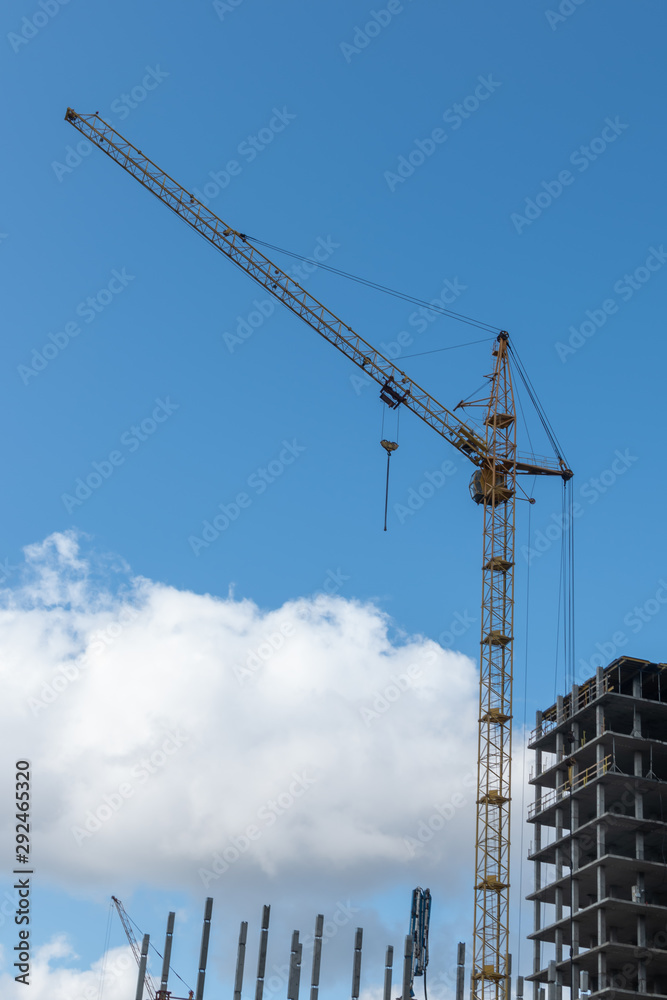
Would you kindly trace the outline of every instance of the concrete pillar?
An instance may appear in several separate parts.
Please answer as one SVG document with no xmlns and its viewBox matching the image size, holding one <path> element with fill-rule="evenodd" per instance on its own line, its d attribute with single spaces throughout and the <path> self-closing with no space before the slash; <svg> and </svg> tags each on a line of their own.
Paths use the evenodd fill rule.
<svg viewBox="0 0 667 1000">
<path fill-rule="evenodd" d="M 596 697 L 600 697 L 604 692 L 604 670 L 602 666 L 596 668 Z"/>
<path fill-rule="evenodd" d="M 604 731 L 604 710 L 602 705 L 598 705 L 595 712 L 596 728 L 596 736 L 598 737 L 602 735 Z M 600 748 L 598 746 L 598 751 Z"/>
<path fill-rule="evenodd" d="M 636 860 L 644 860 L 644 833 L 638 830 L 635 834 L 635 854 Z"/>
</svg>

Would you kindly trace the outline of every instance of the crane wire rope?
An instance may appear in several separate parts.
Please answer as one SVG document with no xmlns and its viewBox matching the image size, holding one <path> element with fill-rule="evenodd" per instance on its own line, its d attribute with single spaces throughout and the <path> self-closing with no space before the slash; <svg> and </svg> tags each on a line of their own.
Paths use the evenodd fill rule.
<svg viewBox="0 0 667 1000">
<path fill-rule="evenodd" d="M 452 345 L 450 346 L 412 354 L 408 355 L 403 355 L 403 359 L 407 359 L 450 350 L 463 347 L 472 346 L 476 344 L 492 342 L 491 341 L 496 338 L 482 338 L 482 339 L 462 344 Z"/>
<path fill-rule="evenodd" d="M 252 243 L 296 259 L 313 264 L 316 267 L 349 279 L 366 286 L 393 296 L 415 305 L 422 306 L 431 311 L 437 312 L 448 317 L 497 335 L 501 328 L 497 326 L 473 318 L 400 291 L 379 283 L 345 271 L 277 246 L 249 235 L 244 234 L 246 240 Z"/>
<path fill-rule="evenodd" d="M 100 974 L 100 980 L 98 990 L 98 1000 L 101 1000 L 103 993 L 110 939 L 113 907 L 113 903 L 110 901 L 107 923 Z"/>
<path fill-rule="evenodd" d="M 170 963 L 169 969 L 184 985 L 188 991 L 192 992 L 191 988 L 173 968 Z M 143 937 L 143 933 L 136 923 L 126 911 L 127 918 L 134 926 L 141 936 Z M 161 960 L 163 956 L 150 940 L 149 945 Z"/>
<path fill-rule="evenodd" d="M 517 351 L 512 342 L 508 342 L 508 351 L 515 362 L 516 370 L 520 378 L 523 383 L 555 453 L 557 458 L 562 462 L 564 462 L 563 450 L 549 421 L 535 389 L 519 356 Z"/>
<path fill-rule="evenodd" d="M 523 863 L 524 851 L 524 832 L 525 824 L 523 820 L 525 808 L 525 789 L 526 753 L 527 749 L 526 740 L 528 661 L 530 593 L 530 561 L 529 559 L 526 574 L 525 638 L 524 643 L 524 682 L 523 699 L 524 703 L 523 712 L 522 767 L 521 798 L 520 816 L 522 821 L 520 827 L 520 846 L 518 924 L 518 943 L 517 966 L 521 975 L 522 918 L 523 904 L 523 883 L 524 867 Z M 529 505 L 527 524 L 528 547 L 530 547 L 531 519 L 532 509 Z"/>
</svg>

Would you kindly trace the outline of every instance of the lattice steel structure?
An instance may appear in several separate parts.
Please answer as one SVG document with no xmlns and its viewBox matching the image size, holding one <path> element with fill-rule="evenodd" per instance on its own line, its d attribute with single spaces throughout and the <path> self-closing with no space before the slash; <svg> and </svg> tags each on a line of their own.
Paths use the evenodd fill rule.
<svg viewBox="0 0 667 1000">
<path fill-rule="evenodd" d="M 484 530 L 477 834 L 472 992 L 476 1000 L 505 1000 L 508 983 L 507 949 L 509 882 L 510 763 L 512 700 L 512 633 L 514 538 L 514 504 L 517 474 L 561 476 L 565 481 L 572 476 L 561 457 L 554 460 L 516 453 L 516 424 L 509 361 L 509 337 L 502 331 L 494 345 L 494 365 L 489 392 L 484 398 L 464 405 L 483 407 L 485 431 L 478 431 L 447 409 L 249 242 L 249 237 L 225 223 L 96 114 L 82 115 L 68 107 L 65 119 L 114 160 L 183 220 L 379 384 L 383 401 L 393 408 L 404 405 L 435 430 L 477 467 L 471 485 L 472 498 L 484 508 Z"/>
<path fill-rule="evenodd" d="M 483 496 L 483 591 L 482 598 L 476 846 L 473 960 L 473 996 L 497 998 L 505 995 L 508 971 L 511 750 L 514 546 L 514 525 L 516 482 L 516 422 L 506 340 L 501 336 L 496 345 L 496 362 L 485 421 L 488 462 L 472 480 L 473 499 Z M 488 488 L 475 493 L 475 481 L 487 477 Z"/>
</svg>

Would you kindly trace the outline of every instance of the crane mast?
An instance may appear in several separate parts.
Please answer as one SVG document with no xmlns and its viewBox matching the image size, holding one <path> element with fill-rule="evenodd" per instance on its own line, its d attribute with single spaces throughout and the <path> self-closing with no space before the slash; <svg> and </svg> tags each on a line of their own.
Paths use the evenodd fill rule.
<svg viewBox="0 0 667 1000">
<path fill-rule="evenodd" d="M 445 438 L 476 467 L 470 486 L 472 498 L 483 508 L 483 574 L 481 636 L 473 948 L 471 987 L 472 1000 L 505 1000 L 509 995 L 509 930 L 512 677 L 514 557 L 514 517 L 517 474 L 548 475 L 568 480 L 572 475 L 560 455 L 556 460 L 518 454 L 516 444 L 516 419 L 509 361 L 509 337 L 502 331 L 493 346 L 493 368 L 488 395 L 468 406 L 481 406 L 485 410 L 483 435 L 446 408 L 249 242 L 248 236 L 230 227 L 96 114 L 81 115 L 69 107 L 64 118 L 231 260 L 378 383 L 382 400 L 393 408 L 404 405 Z"/>
</svg>

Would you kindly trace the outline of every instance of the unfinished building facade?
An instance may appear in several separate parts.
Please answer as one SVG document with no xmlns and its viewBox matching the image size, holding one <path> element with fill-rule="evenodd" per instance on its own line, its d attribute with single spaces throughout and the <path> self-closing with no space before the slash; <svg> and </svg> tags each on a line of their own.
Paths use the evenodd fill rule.
<svg viewBox="0 0 667 1000">
<path fill-rule="evenodd" d="M 534 890 L 528 897 L 534 904 L 532 980 L 535 1000 L 545 988 L 552 999 L 560 1000 L 565 986 L 576 999 L 582 992 L 617 1000 L 626 1000 L 647 994 L 667 997 L 667 665 L 622 656 L 596 674 L 544 712 L 539 712 L 529 745 L 535 752 L 535 767 L 530 779 L 536 792 L 527 817 L 535 830 L 528 858 L 534 862 Z"/>
</svg>

